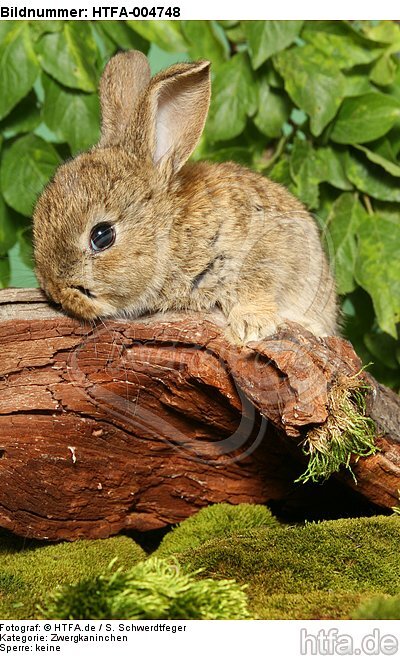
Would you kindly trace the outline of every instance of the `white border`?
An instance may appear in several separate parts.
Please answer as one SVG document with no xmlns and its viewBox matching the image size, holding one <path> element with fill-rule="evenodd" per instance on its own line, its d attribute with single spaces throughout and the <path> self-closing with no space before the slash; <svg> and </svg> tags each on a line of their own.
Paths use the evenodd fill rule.
<svg viewBox="0 0 400 656">
<path fill-rule="evenodd" d="M 100 7 L 116 7 L 130 9 L 134 7 L 173 6 L 180 6 L 181 13 L 180 18 L 187 20 L 244 20 L 257 20 L 261 19 L 284 20 L 290 19 L 303 20 L 318 20 L 322 19 L 337 20 L 385 19 L 392 20 L 400 19 L 400 9 L 398 0 L 379 0 L 379 2 L 367 2 L 363 0 L 337 0 L 333 2 L 317 2 L 313 0 L 282 0 L 278 2 L 269 2 L 265 0 L 158 0 L 153 1 L 149 0 L 0 0 L 0 7 L 10 7 L 39 9 L 44 8 L 71 8 L 88 10 L 86 19 L 93 19 L 92 9 Z"/>
</svg>

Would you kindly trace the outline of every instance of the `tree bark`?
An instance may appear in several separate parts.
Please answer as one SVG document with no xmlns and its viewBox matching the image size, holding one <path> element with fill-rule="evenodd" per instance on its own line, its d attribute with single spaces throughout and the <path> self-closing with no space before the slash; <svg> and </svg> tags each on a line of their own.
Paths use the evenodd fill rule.
<svg viewBox="0 0 400 656">
<path fill-rule="evenodd" d="M 127 528 L 143 531 L 178 523 L 204 505 L 223 501 L 261 503 L 283 500 L 301 493 L 302 485 L 293 483 L 307 464 L 300 446 L 309 428 L 326 421 L 328 392 L 338 375 L 352 376 L 361 370 L 361 364 L 350 344 L 339 337 L 318 339 L 294 323 L 270 338 L 242 349 L 227 344 L 217 317 L 201 315 L 168 315 L 147 317 L 136 321 L 110 321 L 92 326 L 67 317 L 49 306 L 41 291 L 8 289 L 0 292 L 0 526 L 24 536 L 50 540 L 106 537 Z M 352 463 L 357 482 L 344 470 L 336 478 L 382 509 L 397 505 L 400 485 L 399 397 L 362 372 L 371 389 L 368 395 L 368 414 L 376 421 L 379 453 Z"/>
</svg>

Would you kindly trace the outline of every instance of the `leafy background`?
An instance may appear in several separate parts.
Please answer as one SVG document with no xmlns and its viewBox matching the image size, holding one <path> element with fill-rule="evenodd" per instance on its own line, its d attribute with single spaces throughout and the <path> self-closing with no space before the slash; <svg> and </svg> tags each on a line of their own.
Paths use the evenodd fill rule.
<svg viewBox="0 0 400 656">
<path fill-rule="evenodd" d="M 31 214 L 37 196 L 60 162 L 95 143 L 99 132 L 99 110 L 96 89 L 104 64 L 117 50 L 135 48 L 149 54 L 153 72 L 176 61 L 208 57 L 213 63 L 213 96 L 206 131 L 193 158 L 220 161 L 234 159 L 286 185 L 318 217 L 335 271 L 343 310 L 343 330 L 372 372 L 382 381 L 398 390 L 400 386 L 400 346 L 398 335 L 400 313 L 400 26 L 394 21 L 163 21 L 0 21 L 0 286 L 37 285 L 32 269 Z"/>
</svg>

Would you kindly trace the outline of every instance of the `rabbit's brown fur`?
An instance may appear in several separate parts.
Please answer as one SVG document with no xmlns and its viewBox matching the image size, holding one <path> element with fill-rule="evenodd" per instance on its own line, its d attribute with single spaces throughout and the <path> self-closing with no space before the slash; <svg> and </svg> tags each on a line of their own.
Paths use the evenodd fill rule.
<svg viewBox="0 0 400 656">
<path fill-rule="evenodd" d="M 107 65 L 100 86 L 102 113 L 102 136 L 98 146 L 60 167 L 39 200 L 34 215 L 34 235 L 37 275 L 45 291 L 69 312 L 86 319 L 109 316 L 137 316 L 146 312 L 177 310 L 208 310 L 218 307 L 226 317 L 228 336 L 232 341 L 242 343 L 271 334 L 285 320 L 297 321 L 318 335 L 334 333 L 336 328 L 336 300 L 333 280 L 321 246 L 317 226 L 300 202 L 281 186 L 232 162 L 185 164 L 202 134 L 209 104 L 210 79 L 208 62 L 175 65 L 151 79 L 146 58 L 141 53 L 132 52 L 117 55 Z M 90 232 L 95 225 L 105 221 L 115 226 L 116 240 L 112 247 L 96 254 L 90 247 Z"/>
</svg>

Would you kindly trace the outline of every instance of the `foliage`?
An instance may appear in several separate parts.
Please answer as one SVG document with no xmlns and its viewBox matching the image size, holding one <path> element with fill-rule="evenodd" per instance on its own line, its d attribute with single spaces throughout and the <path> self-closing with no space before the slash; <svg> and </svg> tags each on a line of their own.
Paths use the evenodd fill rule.
<svg viewBox="0 0 400 656">
<path fill-rule="evenodd" d="M 400 346 L 397 333 L 400 316 L 400 63 L 400 26 L 393 21 L 165 21 L 3 21 L 0 26 L 0 109 L 1 159 L 0 182 L 0 284 L 7 287 L 10 277 L 8 253 L 17 241 L 25 248 L 31 213 L 37 195 L 60 161 L 95 143 L 98 136 L 99 112 L 96 88 L 105 61 L 119 49 L 164 50 L 164 63 L 187 58 L 209 58 L 213 65 L 213 98 L 205 133 L 194 157 L 215 160 L 235 159 L 288 186 L 319 219 L 341 293 L 345 331 L 365 363 L 374 362 L 371 371 L 388 385 L 400 387 Z"/>
<path fill-rule="evenodd" d="M 244 587 L 231 580 L 196 579 L 195 573 L 185 573 L 176 563 L 172 564 L 158 558 L 151 558 L 137 564 L 129 570 L 124 572 L 119 570 L 58 589 L 51 596 L 43 611 L 43 616 L 47 619 L 171 619 L 217 620 L 248 619 L 249 615 Z"/>
</svg>

